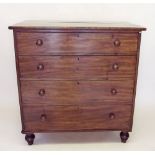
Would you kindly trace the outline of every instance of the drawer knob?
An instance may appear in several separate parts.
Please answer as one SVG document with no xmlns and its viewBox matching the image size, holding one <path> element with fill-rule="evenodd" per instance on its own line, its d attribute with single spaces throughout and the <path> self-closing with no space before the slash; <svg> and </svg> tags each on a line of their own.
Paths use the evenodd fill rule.
<svg viewBox="0 0 155 155">
<path fill-rule="evenodd" d="M 111 120 L 115 119 L 115 114 L 114 113 L 110 113 L 109 116 L 109 117 Z"/>
<path fill-rule="evenodd" d="M 119 69 L 119 65 L 116 63 L 115 62 L 112 66 L 113 71 L 114 70 L 118 70 Z"/>
<path fill-rule="evenodd" d="M 42 46 L 43 44 L 43 40 L 42 39 L 38 39 L 36 42 L 37 47 L 38 46 Z"/>
<path fill-rule="evenodd" d="M 45 94 L 45 90 L 44 89 L 40 89 L 38 94 L 41 96 L 44 96 Z"/>
<path fill-rule="evenodd" d="M 77 81 L 77 85 L 81 84 L 79 83 L 81 82 Z"/>
<path fill-rule="evenodd" d="M 114 88 L 111 89 L 111 94 L 114 95 L 118 94 L 117 93 L 117 90 Z"/>
<path fill-rule="evenodd" d="M 42 64 L 38 64 L 37 69 L 38 70 L 44 70 L 44 65 Z"/>
<path fill-rule="evenodd" d="M 114 46 L 117 47 L 119 47 L 121 43 L 119 39 L 116 39 L 114 42 Z"/>
<path fill-rule="evenodd" d="M 40 120 L 44 122 L 44 120 L 45 122 L 47 118 L 46 114 L 42 114 L 40 117 Z"/>
</svg>

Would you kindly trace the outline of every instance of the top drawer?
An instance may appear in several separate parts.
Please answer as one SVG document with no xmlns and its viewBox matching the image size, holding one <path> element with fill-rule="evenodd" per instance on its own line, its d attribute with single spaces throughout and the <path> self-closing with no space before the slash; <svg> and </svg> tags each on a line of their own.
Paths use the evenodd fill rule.
<svg viewBox="0 0 155 155">
<path fill-rule="evenodd" d="M 137 33 L 126 34 L 122 33 L 121 34 L 115 33 L 41 33 L 17 32 L 16 35 L 17 47 L 17 51 L 19 55 L 109 55 L 113 54 L 120 55 L 135 55 L 137 50 L 137 41 L 138 43 Z"/>
</svg>

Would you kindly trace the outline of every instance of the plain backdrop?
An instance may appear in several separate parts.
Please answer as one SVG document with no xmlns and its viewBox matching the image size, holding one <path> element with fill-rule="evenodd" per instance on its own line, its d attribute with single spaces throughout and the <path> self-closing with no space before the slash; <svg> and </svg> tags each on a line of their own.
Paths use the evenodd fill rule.
<svg viewBox="0 0 155 155">
<path fill-rule="evenodd" d="M 0 144 L 0 148 L 7 149 L 9 148 L 14 149 L 22 149 L 26 148 L 33 149 L 37 148 L 44 149 L 49 148 L 58 150 L 62 149 L 71 150 L 82 149 L 87 150 L 91 149 L 96 150 L 112 149 L 155 149 L 155 132 L 154 134 L 155 127 L 154 123 L 155 115 L 155 46 L 155 4 L 0 4 L 0 138 L 1 136 Z M 24 140 L 24 136 L 20 134 L 21 128 L 18 101 L 18 95 L 16 77 L 15 61 L 13 39 L 13 35 L 12 31 L 8 30 L 8 26 L 24 20 L 40 20 L 63 21 L 97 21 L 101 22 L 116 21 L 126 21 L 146 27 L 148 31 L 142 32 L 142 35 L 139 66 L 137 89 L 136 102 L 134 120 L 133 132 L 127 144 L 121 144 L 118 135 L 116 136 L 112 134 L 113 138 L 109 132 L 105 134 L 100 132 L 94 133 L 65 133 L 57 134 L 57 133 L 44 136 L 37 141 L 37 137 L 36 140 L 37 146 L 28 147 Z"/>
</svg>

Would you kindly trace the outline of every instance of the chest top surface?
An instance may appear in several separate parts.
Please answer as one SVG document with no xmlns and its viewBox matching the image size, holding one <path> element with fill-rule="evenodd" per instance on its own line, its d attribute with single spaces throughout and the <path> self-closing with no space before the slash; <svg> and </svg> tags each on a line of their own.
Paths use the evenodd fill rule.
<svg viewBox="0 0 155 155">
<path fill-rule="evenodd" d="M 12 26 L 9 26 L 9 29 L 31 29 L 46 30 L 55 29 L 57 30 L 62 29 L 60 30 L 64 29 L 64 30 L 68 29 L 89 30 L 96 30 L 94 29 L 101 30 L 116 30 L 135 31 L 141 31 L 146 30 L 146 28 L 136 25 L 126 22 L 56 22 L 48 21 L 32 20 L 33 21 L 29 20 L 31 21 L 24 21 L 16 24 Z"/>
</svg>

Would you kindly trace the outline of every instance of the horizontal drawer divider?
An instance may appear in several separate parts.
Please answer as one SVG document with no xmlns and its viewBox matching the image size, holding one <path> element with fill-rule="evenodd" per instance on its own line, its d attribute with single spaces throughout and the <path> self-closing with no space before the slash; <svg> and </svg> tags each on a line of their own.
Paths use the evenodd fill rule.
<svg viewBox="0 0 155 155">
<path fill-rule="evenodd" d="M 87 105 L 92 106 L 101 105 L 116 106 L 126 107 L 127 106 L 131 106 L 135 105 L 131 102 L 123 102 L 126 104 L 122 104 L 118 103 L 119 104 L 111 103 L 106 104 L 104 103 L 93 103 L 89 104 L 91 103 L 88 104 L 84 103 L 86 104 L 79 103 L 81 104 L 52 104 L 48 103 L 44 104 L 37 103 L 39 104 L 24 104 L 23 102 L 23 108 L 26 107 L 42 107 L 43 108 L 45 106 L 49 106 L 49 107 L 53 106 L 54 107 L 69 106 L 80 106 L 78 107 L 82 106 L 86 106 Z"/>
<path fill-rule="evenodd" d="M 53 80 L 54 79 L 46 78 L 47 79 L 41 78 L 43 79 L 35 78 L 20 78 L 20 81 L 125 81 L 123 82 L 130 80 L 134 80 L 134 78 L 124 78 L 123 76 L 122 80 L 119 76 L 119 79 L 115 79 L 109 80 L 106 78 L 103 80 L 93 80 L 87 79 L 89 80 L 85 79 L 87 80 L 80 79 L 74 80 L 69 80 L 63 79 L 65 80 L 59 79 L 61 80 L 57 79 Z"/>
<path fill-rule="evenodd" d="M 135 56 L 139 53 L 131 54 L 125 54 L 119 53 L 121 54 L 117 53 L 112 54 L 110 53 L 111 54 L 106 53 L 108 54 L 103 53 L 105 54 L 94 54 L 96 53 L 92 54 L 47 54 L 41 55 L 41 54 L 27 55 L 17 53 L 18 56 Z M 135 51 L 130 51 L 133 52 Z"/>
</svg>

